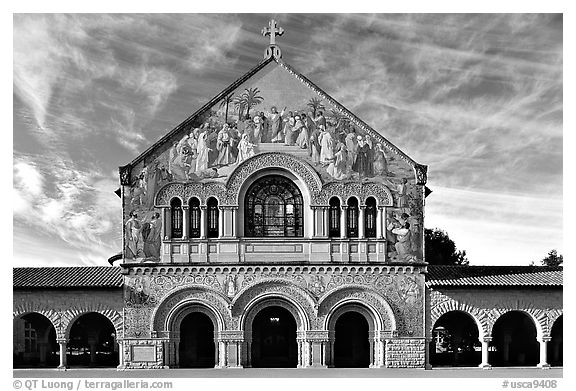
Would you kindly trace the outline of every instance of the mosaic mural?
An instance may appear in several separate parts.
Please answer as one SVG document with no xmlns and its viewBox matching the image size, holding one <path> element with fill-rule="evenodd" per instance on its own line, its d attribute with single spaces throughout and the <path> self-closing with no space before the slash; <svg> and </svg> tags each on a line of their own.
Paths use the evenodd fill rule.
<svg viewBox="0 0 576 391">
<path fill-rule="evenodd" d="M 354 123 L 332 99 L 320 93 L 306 81 L 284 66 L 273 62 L 264 67 L 248 80 L 196 118 L 168 141 L 152 150 L 131 169 L 129 184 L 124 189 L 125 254 L 127 258 L 153 259 L 158 257 L 160 246 L 159 210 L 154 209 L 154 195 L 164 185 L 171 182 L 224 182 L 241 163 L 258 154 L 268 152 L 285 152 L 305 161 L 317 171 L 324 184 L 335 181 L 348 182 L 373 182 L 385 185 L 396 197 L 397 214 L 388 214 L 386 223 L 391 240 L 390 247 L 402 259 L 418 245 L 416 237 L 422 235 L 416 230 L 421 230 L 421 207 L 414 211 L 408 203 L 411 198 L 417 207 L 422 187 L 417 185 L 413 167 L 397 151 L 390 148 L 387 141 L 377 135 L 371 135 Z"/>
</svg>

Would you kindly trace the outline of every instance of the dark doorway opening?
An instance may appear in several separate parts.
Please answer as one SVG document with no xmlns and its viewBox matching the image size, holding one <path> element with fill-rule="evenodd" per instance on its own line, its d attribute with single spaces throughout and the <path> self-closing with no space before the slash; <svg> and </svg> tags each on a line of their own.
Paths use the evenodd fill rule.
<svg viewBox="0 0 576 391">
<path fill-rule="evenodd" d="M 551 339 L 548 343 L 548 353 L 547 351 L 548 363 L 552 366 L 563 366 L 563 316 L 560 316 L 555 322 L 552 328 L 551 333 Z"/>
<path fill-rule="evenodd" d="M 115 340 L 115 329 L 110 320 L 101 314 L 92 312 L 82 315 L 75 321 L 70 330 L 70 336 L 67 348 L 67 362 L 69 366 L 110 367 L 114 367 L 118 365 L 119 361 L 118 347 Z"/>
<path fill-rule="evenodd" d="M 335 367 L 359 368 L 364 368 L 369 367 L 370 361 L 369 327 L 366 318 L 358 312 L 349 311 L 341 315 L 336 322 L 335 327 L 334 360 Z"/>
<path fill-rule="evenodd" d="M 533 321 L 529 316 L 519 311 L 512 311 L 501 316 L 493 327 L 490 357 L 489 362 L 494 366 L 534 366 L 538 364 L 539 360 L 539 344 L 536 338 L 537 332 Z"/>
<path fill-rule="evenodd" d="M 14 329 L 14 340 L 13 363 L 14 368 L 58 367 L 59 363 L 59 347 L 56 341 L 56 335 L 55 330 L 50 320 L 43 315 L 36 313 L 30 313 L 14 319 L 13 325 Z"/>
<path fill-rule="evenodd" d="M 433 338 L 430 348 L 430 364 L 434 366 L 462 366 L 469 367 L 478 366 L 481 362 L 481 344 L 479 340 L 479 335 L 478 328 L 474 320 L 468 315 L 459 311 L 453 311 L 445 314 L 440 317 L 435 324 L 433 330 Z"/>
<path fill-rule="evenodd" d="M 251 363 L 252 367 L 267 368 L 293 368 L 297 367 L 298 361 L 298 352 L 296 338 L 296 322 L 290 311 L 278 306 L 271 306 L 262 310 L 255 316 L 252 326 L 252 334 Z"/>
<path fill-rule="evenodd" d="M 179 366 L 183 368 L 212 368 L 216 366 L 214 332 L 214 326 L 210 317 L 203 313 L 199 312 L 194 312 L 189 314 L 182 320 L 180 328 L 179 361 Z"/>
</svg>

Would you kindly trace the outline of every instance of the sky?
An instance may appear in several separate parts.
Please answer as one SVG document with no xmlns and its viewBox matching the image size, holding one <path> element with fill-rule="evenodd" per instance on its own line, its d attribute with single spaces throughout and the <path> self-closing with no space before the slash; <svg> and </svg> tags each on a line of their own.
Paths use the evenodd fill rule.
<svg viewBox="0 0 576 391">
<path fill-rule="evenodd" d="M 551 249 L 563 250 L 563 17 L 554 14 L 14 14 L 13 23 L 13 266 L 102 265 L 121 249 L 121 201 L 113 192 L 119 187 L 118 166 L 125 165 L 261 60 L 269 40 L 259 33 L 272 16 L 286 32 L 276 41 L 282 50 L 282 58 L 419 163 L 429 165 L 428 187 L 434 192 L 426 199 L 425 227 L 444 229 L 474 265 L 525 265 L 542 259 Z"/>
</svg>

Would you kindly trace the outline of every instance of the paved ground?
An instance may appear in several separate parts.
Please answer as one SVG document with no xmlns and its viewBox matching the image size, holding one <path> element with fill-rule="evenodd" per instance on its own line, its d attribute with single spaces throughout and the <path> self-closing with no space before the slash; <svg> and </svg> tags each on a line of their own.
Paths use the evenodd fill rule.
<svg viewBox="0 0 576 391">
<path fill-rule="evenodd" d="M 54 369 L 18 369 L 13 371 L 14 378 L 47 378 L 51 377 L 84 378 L 273 378 L 277 377 L 284 378 L 348 378 L 352 377 L 359 378 L 539 378 L 563 378 L 563 368 L 554 368 L 547 370 L 543 370 L 535 368 L 517 368 L 494 368 L 490 370 L 483 370 L 476 368 L 436 368 L 431 370 L 415 369 L 319 369 L 312 368 L 302 369 L 183 369 L 157 370 L 140 370 L 118 371 L 114 369 L 70 369 L 66 371 L 58 371 Z"/>
</svg>

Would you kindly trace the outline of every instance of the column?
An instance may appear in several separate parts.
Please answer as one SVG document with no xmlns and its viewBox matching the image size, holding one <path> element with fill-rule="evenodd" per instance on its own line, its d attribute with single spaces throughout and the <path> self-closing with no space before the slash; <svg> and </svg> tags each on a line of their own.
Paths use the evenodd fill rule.
<svg viewBox="0 0 576 391">
<path fill-rule="evenodd" d="M 119 369 L 124 369 L 124 354 L 123 341 L 121 340 L 117 340 L 119 356 L 119 365 L 116 367 Z"/>
<path fill-rule="evenodd" d="M 340 226 L 340 235 L 343 240 L 347 237 L 347 206 L 343 206 L 341 207 Z"/>
<path fill-rule="evenodd" d="M 64 339 L 57 340 L 57 341 L 59 345 L 60 357 L 60 363 L 57 369 L 62 370 L 66 370 L 67 368 L 67 355 L 66 357 L 67 351 L 67 341 Z"/>
<path fill-rule="evenodd" d="M 170 220 L 170 209 L 166 207 L 164 209 L 163 207 L 162 220 L 162 236 L 165 240 L 169 240 L 170 238 L 170 230 L 169 228 L 171 223 Z"/>
<path fill-rule="evenodd" d="M 492 368 L 490 364 L 489 363 L 489 344 L 492 339 L 491 337 L 485 337 L 480 341 L 482 345 L 482 361 L 479 367 L 483 369 L 490 369 Z"/>
<path fill-rule="evenodd" d="M 218 238 L 222 238 L 224 235 L 224 208 L 220 206 L 218 206 L 219 211 L 218 218 Z"/>
<path fill-rule="evenodd" d="M 186 241 L 189 237 L 189 221 L 188 223 L 189 217 L 189 208 L 188 206 L 184 206 L 182 207 L 183 217 L 183 222 L 182 220 L 183 228 L 183 234 L 182 238 Z"/>
<path fill-rule="evenodd" d="M 432 365 L 431 365 L 430 361 L 431 353 L 430 355 L 431 344 L 434 338 L 430 336 L 426 336 L 425 339 L 425 369 L 429 370 L 432 369 Z"/>
<path fill-rule="evenodd" d="M 200 207 L 200 239 L 206 239 L 207 218 L 207 206 L 203 205 L 201 206 Z"/>
<path fill-rule="evenodd" d="M 547 344 L 551 339 L 551 337 L 542 337 L 542 341 L 539 341 L 540 347 L 540 362 L 537 366 L 538 368 L 545 369 L 549 369 L 551 365 L 547 363 Z"/>
<path fill-rule="evenodd" d="M 232 237 L 236 238 L 237 236 L 237 225 L 236 227 L 237 221 L 237 207 L 233 207 L 232 209 L 231 207 L 232 219 L 232 228 L 231 226 Z"/>
<path fill-rule="evenodd" d="M 383 216 L 383 208 L 378 206 L 377 210 L 376 229 L 376 233 L 377 239 L 382 239 L 384 236 L 385 231 L 384 227 Z"/>
<path fill-rule="evenodd" d="M 358 225 L 358 238 L 360 239 L 364 239 L 365 237 L 365 210 L 366 206 L 362 205 L 360 207 L 359 205 Z"/>
<path fill-rule="evenodd" d="M 322 230 L 321 235 L 325 237 L 329 237 L 329 207 L 322 207 L 323 226 Z"/>
<path fill-rule="evenodd" d="M 318 231 L 317 226 L 317 211 L 318 211 L 317 207 L 312 207 L 311 205 L 312 217 L 312 233 L 311 237 L 313 237 L 313 238 L 318 236 L 317 231 Z"/>
</svg>

